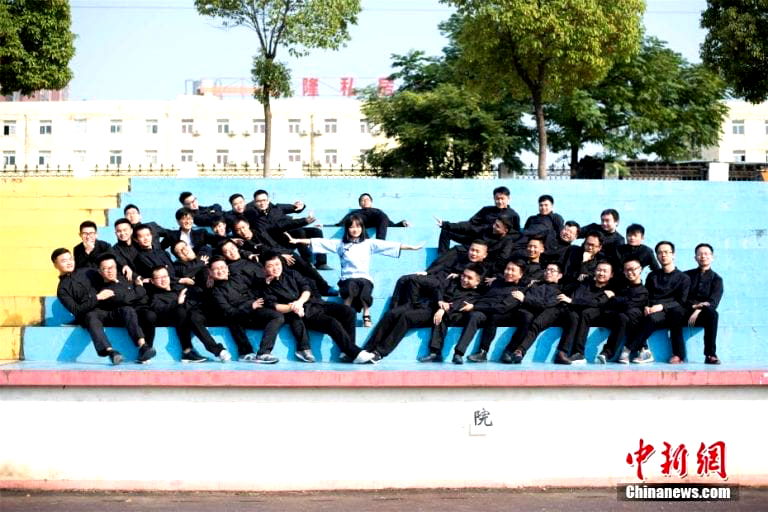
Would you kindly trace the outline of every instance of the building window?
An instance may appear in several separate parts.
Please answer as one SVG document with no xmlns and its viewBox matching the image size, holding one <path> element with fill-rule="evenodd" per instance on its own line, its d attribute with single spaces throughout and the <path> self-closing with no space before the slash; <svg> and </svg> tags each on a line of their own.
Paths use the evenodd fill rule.
<svg viewBox="0 0 768 512">
<path fill-rule="evenodd" d="M 14 136 L 16 133 L 16 121 L 9 120 L 3 122 L 3 135 L 6 136 Z"/>
<path fill-rule="evenodd" d="M 155 150 L 146 150 L 145 153 L 145 160 L 147 164 L 152 165 L 157 164 L 158 160 L 157 155 L 157 151 Z"/>
<path fill-rule="evenodd" d="M 325 119 L 324 122 L 324 129 L 325 133 L 336 133 L 337 131 L 337 120 L 335 119 Z"/>
<path fill-rule="evenodd" d="M 40 151 L 38 154 L 38 165 L 41 166 L 46 166 L 50 165 L 51 152 L 49 151 Z"/>
<path fill-rule="evenodd" d="M 300 119 L 289 119 L 288 122 L 288 132 L 292 134 L 296 134 L 300 133 Z"/>
<path fill-rule="evenodd" d="M 301 151 L 299 150 L 289 150 L 288 153 L 288 162 L 291 163 L 300 163 L 301 161 Z"/>
<path fill-rule="evenodd" d="M 738 135 L 742 135 L 745 133 L 744 120 L 733 120 L 732 123 L 732 133 Z"/>
<path fill-rule="evenodd" d="M 149 134 L 157 134 L 158 132 L 158 121 L 155 119 L 150 119 L 146 120 L 146 132 Z"/>
<path fill-rule="evenodd" d="M 118 134 L 122 133 L 122 120 L 114 119 L 110 121 L 110 133 L 113 134 Z"/>
<path fill-rule="evenodd" d="M 218 119 L 217 122 L 217 132 L 220 134 L 228 134 L 229 132 L 229 120 L 227 119 Z"/>
<path fill-rule="evenodd" d="M 733 153 L 733 161 L 736 162 L 745 162 L 746 160 L 746 152 L 743 150 L 734 150 Z"/>
<path fill-rule="evenodd" d="M 228 150 L 217 150 L 216 155 L 216 164 L 219 165 L 227 165 L 228 163 Z"/>
<path fill-rule="evenodd" d="M 262 150 L 254 150 L 253 153 L 253 161 L 256 166 L 264 167 L 264 151 Z"/>
<path fill-rule="evenodd" d="M 40 121 L 39 129 L 39 133 L 42 135 L 48 135 L 52 134 L 52 122 L 49 120 L 43 120 L 45 121 Z"/>
<path fill-rule="evenodd" d="M 192 119 L 182 119 L 181 122 L 181 133 L 186 134 L 192 134 L 194 130 L 194 120 Z"/>
<path fill-rule="evenodd" d="M 189 163 L 193 162 L 193 150 L 182 150 L 181 153 L 181 162 L 184 163 Z"/>
<path fill-rule="evenodd" d="M 74 122 L 74 129 L 75 133 L 80 134 L 86 134 L 87 132 L 87 119 L 75 119 Z"/>
<path fill-rule="evenodd" d="M 265 120 L 261 119 L 254 119 L 253 122 L 253 132 L 258 134 L 262 134 L 265 133 L 266 128 L 266 124 Z"/>
<path fill-rule="evenodd" d="M 121 165 L 122 161 L 122 151 L 116 150 L 114 151 L 110 151 L 109 161 L 110 165 L 117 165 L 117 166 Z"/>
<path fill-rule="evenodd" d="M 84 164 L 86 159 L 86 150 L 74 150 L 73 153 L 73 159 L 75 164 Z"/>
<path fill-rule="evenodd" d="M 333 165 L 337 164 L 337 150 L 325 150 L 325 163 L 328 165 Z"/>
<path fill-rule="evenodd" d="M 370 128 L 370 124 L 368 120 L 369 119 L 360 119 L 360 133 L 363 134 L 369 134 L 371 130 Z"/>
<path fill-rule="evenodd" d="M 14 166 L 16 165 L 16 161 L 15 152 L 13 151 L 4 151 L 3 154 L 3 165 L 6 166 Z"/>
</svg>

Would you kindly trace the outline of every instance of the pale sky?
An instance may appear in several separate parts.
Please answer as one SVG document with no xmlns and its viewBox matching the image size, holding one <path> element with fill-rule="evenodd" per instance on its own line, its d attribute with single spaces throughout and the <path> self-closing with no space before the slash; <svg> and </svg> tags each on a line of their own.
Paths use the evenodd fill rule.
<svg viewBox="0 0 768 512">
<path fill-rule="evenodd" d="M 71 0 L 73 29 L 76 34 L 76 54 L 71 63 L 75 76 L 70 85 L 70 99 L 171 99 L 185 92 L 185 80 L 205 78 L 248 78 L 252 59 L 257 47 L 254 33 L 245 28 L 223 30 L 214 20 L 198 15 L 191 0 Z M 391 53 L 403 54 L 412 49 L 424 50 L 428 55 L 438 55 L 446 42 L 436 25 L 450 16 L 452 9 L 436 0 L 362 0 L 363 9 L 346 48 L 336 52 L 317 51 L 301 59 L 290 59 L 284 50 L 277 56 L 291 68 L 295 95 L 301 95 L 301 77 L 316 77 L 320 79 L 320 94 L 336 95 L 341 77 L 354 77 L 354 87 L 368 85 L 391 72 Z M 648 0 L 645 21 L 646 32 L 668 42 L 668 46 L 693 62 L 699 62 L 698 50 L 705 34 L 699 27 L 700 12 L 706 7 L 706 0 Z"/>
</svg>

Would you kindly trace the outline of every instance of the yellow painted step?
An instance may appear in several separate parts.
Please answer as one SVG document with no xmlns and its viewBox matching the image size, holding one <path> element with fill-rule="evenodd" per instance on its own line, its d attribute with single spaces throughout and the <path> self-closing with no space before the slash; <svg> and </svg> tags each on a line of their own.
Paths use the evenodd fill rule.
<svg viewBox="0 0 768 512">
<path fill-rule="evenodd" d="M 13 224 L 22 225 L 27 225 L 39 222 L 54 222 L 58 225 L 68 225 L 73 226 L 76 233 L 80 223 L 85 220 L 91 220 L 99 226 L 104 226 L 107 222 L 106 209 L 85 209 L 70 210 L 66 211 L 58 209 L 15 209 L 8 211 L 3 210 L 2 216 L 4 225 L 9 225 Z"/>
<path fill-rule="evenodd" d="M 24 296 L 0 296 L 0 326 L 4 327 L 11 326 L 38 325 L 42 323 L 42 297 Z"/>
<path fill-rule="evenodd" d="M 26 249 L 45 248 L 53 248 L 61 246 L 71 248 L 80 243 L 81 240 L 77 232 L 77 226 L 69 226 L 65 228 L 59 226 L 45 234 L 36 231 L 24 231 L 22 227 L 14 230 L 6 229 L 0 229 L 0 258 L 3 258 L 4 252 L 10 249 L 18 249 L 23 250 L 26 255 Z M 0 215 L 2 215 L 2 210 L 0 210 Z"/>
<path fill-rule="evenodd" d="M 38 197 L 54 197 L 88 195 L 104 195 L 127 191 L 129 187 L 129 177 L 121 177 L 75 178 L 71 177 L 41 178 L 0 178 L 0 196 L 32 193 Z"/>
<path fill-rule="evenodd" d="M 58 283 L 58 272 L 51 266 L 46 270 L 31 270 L 22 272 L 12 273 L 8 270 L 4 269 L 0 271 L 0 296 L 52 296 L 56 294 L 56 290 Z"/>
<path fill-rule="evenodd" d="M 23 209 L 29 212 L 40 209 L 48 210 L 52 209 L 59 210 L 74 210 L 83 208 L 94 209 L 103 209 L 116 208 L 118 203 L 116 193 L 111 196 L 93 196 L 69 197 L 42 197 L 22 196 L 16 195 L 5 197 L 0 197 L 0 201 L 3 208 L 16 209 Z"/>
<path fill-rule="evenodd" d="M 0 251 L 0 276 L 13 276 L 18 274 L 23 271 L 34 269 L 46 270 L 56 275 L 50 259 L 50 253 L 59 246 L 55 245 L 49 247 L 37 248 L 25 248 L 14 253 L 9 250 Z M 61 244 L 61 246 L 71 250 L 73 246 L 69 244 Z"/>
<path fill-rule="evenodd" d="M 22 327 L 0 327 L 0 360 L 18 360 L 20 356 L 21 338 Z"/>
</svg>

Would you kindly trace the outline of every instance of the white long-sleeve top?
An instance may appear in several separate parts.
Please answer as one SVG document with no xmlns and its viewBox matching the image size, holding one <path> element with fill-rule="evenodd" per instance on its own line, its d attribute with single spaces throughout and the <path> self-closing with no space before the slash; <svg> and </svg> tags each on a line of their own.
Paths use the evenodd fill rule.
<svg viewBox="0 0 768 512">
<path fill-rule="evenodd" d="M 335 253 L 339 256 L 341 267 L 341 273 L 340 280 L 355 278 L 364 278 L 374 282 L 369 272 L 372 254 L 382 254 L 390 257 L 399 258 L 401 251 L 399 242 L 375 239 L 368 239 L 355 243 L 345 243 L 341 240 L 337 239 L 311 238 L 311 250 L 316 253 Z"/>
</svg>

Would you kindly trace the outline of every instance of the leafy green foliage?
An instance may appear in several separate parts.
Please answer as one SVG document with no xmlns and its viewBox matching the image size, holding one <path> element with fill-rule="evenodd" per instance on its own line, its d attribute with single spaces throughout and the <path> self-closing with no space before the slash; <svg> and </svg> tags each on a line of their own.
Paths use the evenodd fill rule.
<svg viewBox="0 0 768 512">
<path fill-rule="evenodd" d="M 719 73 L 725 80 L 735 95 L 753 103 L 763 102 L 768 99 L 768 13 L 768 0 L 707 0 L 708 8 L 702 13 L 701 26 L 709 31 L 701 48 L 701 56 L 704 63 Z"/>
<path fill-rule="evenodd" d="M 0 89 L 4 95 L 18 90 L 23 94 L 29 94 L 40 89 L 59 89 L 65 87 L 72 78 L 72 72 L 67 65 L 75 53 L 74 44 L 75 35 L 70 31 L 71 21 L 69 3 L 65 0 L 0 0 Z"/>
</svg>

